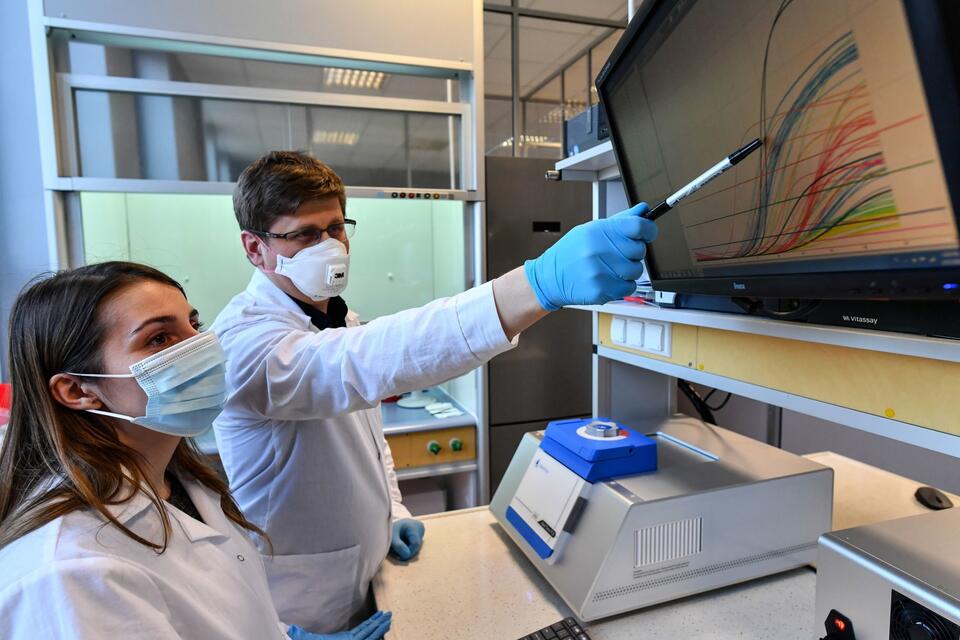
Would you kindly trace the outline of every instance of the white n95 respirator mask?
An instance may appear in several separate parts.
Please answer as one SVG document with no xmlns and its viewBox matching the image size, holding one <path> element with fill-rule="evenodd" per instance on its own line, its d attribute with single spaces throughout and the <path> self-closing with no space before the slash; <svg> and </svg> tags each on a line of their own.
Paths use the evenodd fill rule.
<svg viewBox="0 0 960 640">
<path fill-rule="evenodd" d="M 69 374 L 84 377 L 107 378 L 135 378 L 148 397 L 145 416 L 133 417 L 107 411 L 88 409 L 91 413 L 128 420 L 133 423 L 159 432 L 182 437 L 195 437 L 206 431 L 221 411 L 226 399 L 225 370 L 225 356 L 217 337 L 213 332 L 204 332 L 178 343 L 130 366 L 131 374 Z"/>
<path fill-rule="evenodd" d="M 350 259 L 345 245 L 334 238 L 329 238 L 315 245 L 303 249 L 290 258 L 276 254 L 276 268 L 272 272 L 289 278 L 297 289 L 314 301 L 319 301 L 340 295 L 347 286 Z"/>
</svg>

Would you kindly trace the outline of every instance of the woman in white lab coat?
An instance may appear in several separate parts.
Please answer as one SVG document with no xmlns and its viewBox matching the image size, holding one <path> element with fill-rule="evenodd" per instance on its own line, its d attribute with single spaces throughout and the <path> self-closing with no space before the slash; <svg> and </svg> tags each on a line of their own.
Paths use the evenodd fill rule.
<svg viewBox="0 0 960 640">
<path fill-rule="evenodd" d="M 141 265 L 115 262 L 82 267 L 36 282 L 21 294 L 12 311 L 10 356 L 13 391 L 12 413 L 0 456 L 0 638 L 192 638 L 203 639 L 330 638 L 280 623 L 272 602 L 260 556 L 248 537 L 264 535 L 241 514 L 222 479 L 205 464 L 189 438 L 208 428 L 224 402 L 223 353 L 213 333 L 200 333 L 199 317 L 176 282 L 156 270 Z M 379 613 L 359 627 L 337 638 L 380 638 L 389 627 L 390 615 Z"/>
</svg>

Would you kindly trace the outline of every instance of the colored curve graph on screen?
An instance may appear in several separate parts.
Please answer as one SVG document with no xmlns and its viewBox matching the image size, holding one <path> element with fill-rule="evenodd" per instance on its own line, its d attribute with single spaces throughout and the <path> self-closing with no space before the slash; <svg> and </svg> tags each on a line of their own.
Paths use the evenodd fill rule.
<svg viewBox="0 0 960 640">
<path fill-rule="evenodd" d="M 737 190 L 748 188 L 749 198 L 740 198 L 740 206 L 728 214 L 715 211 L 713 216 L 688 224 L 692 257 L 700 264 L 724 262 L 750 262 L 889 251 L 930 245 L 947 234 L 951 221 L 943 216 L 944 207 L 903 211 L 898 208 L 891 178 L 894 174 L 929 169 L 937 160 L 932 157 L 900 166 L 889 166 L 881 141 L 883 132 L 923 120 L 925 113 L 916 113 L 892 122 L 878 123 L 854 31 L 847 31 L 816 52 L 782 94 L 769 100 L 768 59 L 779 30 L 789 29 L 786 13 L 794 0 L 783 0 L 770 28 L 761 81 L 759 119 L 752 131 L 760 130 L 765 144 L 758 152 L 756 177 L 739 185 Z"/>
</svg>

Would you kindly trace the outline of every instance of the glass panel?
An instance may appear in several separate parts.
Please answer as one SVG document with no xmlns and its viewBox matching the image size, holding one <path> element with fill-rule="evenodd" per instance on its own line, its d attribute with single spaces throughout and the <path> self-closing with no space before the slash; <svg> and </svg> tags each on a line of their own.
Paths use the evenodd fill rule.
<svg viewBox="0 0 960 640">
<path fill-rule="evenodd" d="M 598 45 L 592 49 L 591 55 L 590 84 L 590 105 L 598 104 L 599 101 L 595 84 L 596 78 L 606 61 L 609 57 L 624 32 L 622 29 L 611 30 L 611 34 Z"/>
<path fill-rule="evenodd" d="M 366 70 L 264 61 L 188 53 L 121 48 L 73 41 L 57 40 L 55 66 L 58 72 L 165 80 L 273 89 L 310 91 L 435 100 L 446 100 L 447 79 Z M 452 81 L 453 100 L 458 100 L 459 84 Z"/>
<path fill-rule="evenodd" d="M 349 186 L 447 188 L 460 186 L 460 118 L 442 115 L 198 98 L 143 95 L 77 89 L 75 97 L 80 173 L 84 177 L 183 180 L 235 181 L 242 169 L 267 151 L 279 149 L 308 150 L 337 170 Z"/>
<path fill-rule="evenodd" d="M 462 203 L 455 201 L 400 201 L 359 198 L 347 202 L 348 214 L 358 222 L 357 231 L 351 242 L 350 283 L 344 297 L 364 321 L 405 309 L 421 306 L 437 298 L 453 295 L 466 289 L 464 211 Z"/>
<path fill-rule="evenodd" d="M 239 229 L 233 212 L 231 195 L 195 195 L 120 193 L 80 193 L 85 259 L 87 264 L 109 260 L 126 260 L 148 264 L 166 273 L 181 283 L 204 323 L 208 326 L 233 296 L 245 288 L 254 269 L 246 259 L 239 240 Z"/>
<path fill-rule="evenodd" d="M 563 99 L 565 107 L 565 119 L 568 119 L 585 110 L 588 106 L 588 94 L 589 77 L 587 56 L 584 55 L 565 69 L 563 73 L 564 83 L 563 89 L 564 93 Z"/>
<path fill-rule="evenodd" d="M 503 156 L 513 156 L 512 141 L 512 125 L 513 117 L 511 99 L 488 99 L 484 101 L 485 107 L 484 117 L 486 122 L 485 142 L 486 146 L 486 155 Z"/>
<path fill-rule="evenodd" d="M 568 96 L 574 91 L 585 106 L 587 97 L 585 52 L 609 30 L 575 23 L 527 18 L 520 18 L 520 96 L 525 105 L 525 122 L 522 155 L 533 157 L 562 158 L 562 121 L 574 113 L 554 110 L 562 101 L 560 77 L 566 75 L 574 86 L 566 90 Z M 572 65 L 576 67 L 565 75 L 564 70 Z"/>
<path fill-rule="evenodd" d="M 454 182 L 451 186 L 450 117 L 440 115 L 316 107 L 309 107 L 307 115 L 306 129 L 312 132 L 305 146 L 317 157 L 335 168 L 347 184 L 354 186 L 407 186 L 423 188 L 456 188 L 460 186 L 459 165 L 459 118 L 455 118 L 453 131 Z"/>
<path fill-rule="evenodd" d="M 522 8 L 587 17 L 618 20 L 627 20 L 627 0 L 591 0 L 587 2 L 580 0 L 519 0 L 519 6 Z"/>
<path fill-rule="evenodd" d="M 484 12 L 484 39 L 485 133 L 486 155 L 512 156 L 512 147 L 513 123 L 512 102 L 511 41 L 511 19 L 509 15 Z"/>
<path fill-rule="evenodd" d="M 234 295 L 246 287 L 253 270 L 243 254 L 230 195 L 191 195 L 124 193 L 81 193 L 84 250 L 87 264 L 107 260 L 129 260 L 152 265 L 178 280 L 208 326 Z M 351 281 L 343 297 L 364 322 L 465 290 L 465 215 L 462 203 L 455 201 L 398 201 L 357 198 L 348 202 L 349 215 L 358 221 L 357 232 L 351 240 Z"/>
<path fill-rule="evenodd" d="M 521 156 L 554 159 L 563 158 L 562 147 L 564 111 L 561 100 L 561 81 L 559 75 L 523 104 L 524 116 L 523 135 L 521 139 Z"/>
</svg>

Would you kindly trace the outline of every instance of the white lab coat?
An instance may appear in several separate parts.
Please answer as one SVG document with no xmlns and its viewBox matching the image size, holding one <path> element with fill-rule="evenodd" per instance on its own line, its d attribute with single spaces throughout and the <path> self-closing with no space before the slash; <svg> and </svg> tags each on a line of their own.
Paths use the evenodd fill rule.
<svg viewBox="0 0 960 640">
<path fill-rule="evenodd" d="M 402 504 L 390 451 L 384 437 L 378 402 L 383 397 L 433 385 L 467 372 L 516 344 L 505 337 L 489 284 L 360 326 L 351 313 L 347 328 L 316 329 L 297 304 L 258 271 L 245 291 L 232 300 L 213 324 L 227 355 L 228 402 L 214 425 L 220 454 L 234 494 L 246 516 L 268 532 L 276 554 L 265 562 L 271 589 L 281 620 L 323 633 L 344 629 L 363 611 L 370 582 L 389 550 L 391 520 L 410 516 Z"/>
<path fill-rule="evenodd" d="M 205 524 L 168 505 L 172 529 L 167 548 L 162 555 L 128 537 L 92 509 L 72 512 L 55 520 L 0 549 L 0 638 L 6 640 L 135 638 L 139 640 L 175 639 L 224 640 L 287 638 L 272 604 L 262 560 L 244 531 L 226 518 L 219 504 L 219 497 L 195 481 L 182 481 Z M 163 539 L 160 515 L 142 492 L 124 504 L 108 507 L 115 517 L 139 535 L 154 542 Z"/>
</svg>

